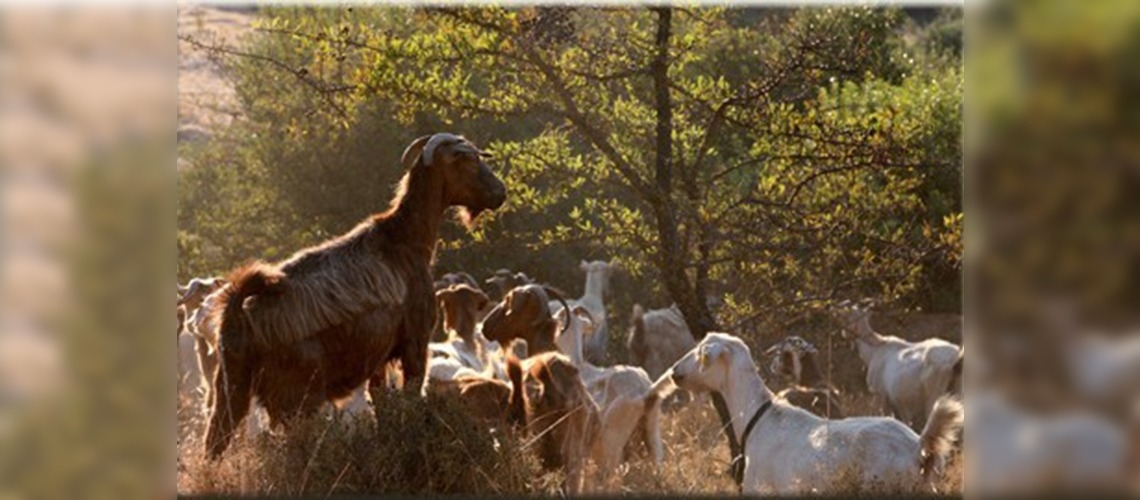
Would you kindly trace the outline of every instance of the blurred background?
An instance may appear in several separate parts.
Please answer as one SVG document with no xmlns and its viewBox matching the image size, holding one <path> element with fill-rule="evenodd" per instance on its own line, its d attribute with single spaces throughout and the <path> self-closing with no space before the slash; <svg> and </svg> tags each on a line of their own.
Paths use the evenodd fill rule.
<svg viewBox="0 0 1140 500">
<path fill-rule="evenodd" d="M 970 215 L 965 232 L 965 328 L 970 361 L 966 363 L 967 409 L 966 487 L 987 491 L 1079 491 L 1102 487 L 1119 470 L 1136 486 L 1140 421 L 1140 311 L 1137 291 L 1140 173 L 1140 133 L 1136 92 L 1140 85 L 1140 73 L 1132 62 L 1140 56 L 1140 6 L 1132 2 L 993 2 L 966 12 L 966 45 L 965 204 Z M 1060 471 L 1050 477 L 1030 471 L 1048 468 Z M 971 457 L 971 429 L 979 430 Z"/>
<path fill-rule="evenodd" d="M 174 265 L 175 140 L 177 75 L 173 6 L 19 6 L 7 4 L 0 8 L 0 180 L 3 227 L 0 250 L 0 495 L 9 498 L 151 497 L 171 492 L 173 454 L 164 438 L 173 432 L 173 386 L 157 374 L 171 366 L 175 347 L 168 337 L 154 335 L 164 320 L 169 326 L 170 278 Z"/>
<path fill-rule="evenodd" d="M 183 3 L 161 7 L 4 7 L 0 12 L 0 172 L 4 226 L 0 244 L 0 486 L 55 496 L 167 494 L 174 486 L 172 344 L 168 338 L 170 281 L 220 275 L 250 257 L 274 259 L 343 231 L 384 205 L 400 172 L 394 155 L 418 135 L 444 129 L 460 132 L 497 154 L 496 166 L 514 189 L 510 202 L 472 233 L 448 224 L 437 258 L 437 272 L 466 270 L 481 280 L 500 267 L 523 272 L 577 296 L 583 291 L 579 260 L 609 259 L 621 265 L 608 296 L 614 361 L 624 361 L 624 335 L 633 303 L 661 309 L 677 301 L 658 265 L 661 233 L 651 205 L 631 194 L 629 178 L 652 172 L 654 137 L 645 102 L 611 96 L 646 92 L 620 77 L 647 48 L 615 41 L 649 32 L 641 9 L 608 14 L 551 6 L 539 9 L 530 43 L 558 54 L 566 67 L 608 73 L 613 79 L 577 88 L 593 125 L 630 132 L 610 138 L 632 171 L 624 174 L 542 101 L 550 95 L 522 79 L 497 79 L 479 69 L 500 61 L 453 61 L 436 73 L 433 86 L 417 86 L 398 75 L 430 72 L 424 61 L 447 56 L 443 46 L 384 65 L 366 50 L 337 41 L 412 35 L 413 26 L 430 27 L 446 38 L 464 19 L 412 9 L 205 6 Z M 677 16 L 683 70 L 675 74 L 679 144 L 692 149 L 726 97 L 753 97 L 725 107 L 709 159 L 680 158 L 715 165 L 677 196 L 679 261 L 707 294 L 720 297 L 710 323 L 765 346 L 786 333 L 800 333 L 820 346 L 833 338 L 820 307 L 840 298 L 876 298 L 876 328 L 901 336 L 942 337 L 967 344 L 967 483 L 989 492 L 1095 487 L 1115 464 L 1082 457 L 1117 454 L 1140 477 L 1138 302 L 1140 251 L 1140 66 L 1140 5 L 1122 1 L 987 2 L 960 7 L 704 10 Z M 1020 456 L 971 444 L 972 427 L 982 436 L 1029 434 Z M 1009 472 L 1029 455 L 1055 460 L 1032 470 L 1064 469 L 1072 478 L 1047 480 Z M 855 366 L 829 366 L 829 376 L 847 391 L 863 377 Z M 975 419 L 969 401 L 974 392 L 991 397 L 981 410 L 1007 418 Z M 1058 431 L 1075 414 L 1092 430 Z M 473 44 L 498 42 L 461 31 Z"/>
</svg>

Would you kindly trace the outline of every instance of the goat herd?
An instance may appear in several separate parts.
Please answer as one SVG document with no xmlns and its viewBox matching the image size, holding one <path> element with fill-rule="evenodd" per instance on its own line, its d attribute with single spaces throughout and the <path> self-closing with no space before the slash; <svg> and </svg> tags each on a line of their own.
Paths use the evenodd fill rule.
<svg viewBox="0 0 1140 500">
<path fill-rule="evenodd" d="M 455 273 L 433 281 L 431 269 L 439 228 L 448 207 L 459 207 L 461 220 L 469 226 L 482 211 L 498 209 L 506 199 L 506 188 L 484 162 L 487 155 L 461 136 L 443 133 L 418 138 L 406 149 L 401 160 L 406 171 L 389 210 L 372 216 L 344 235 L 303 250 L 280 263 L 249 262 L 223 278 L 196 279 L 178 287 L 179 391 L 185 407 L 195 415 L 194 435 L 204 434 L 204 453 L 218 461 L 243 423 L 247 435 L 273 427 L 288 431 L 290 418 L 332 408 L 335 414 L 371 412 L 370 394 L 402 388 L 416 392 L 453 391 L 487 427 L 518 426 L 533 437 L 544 467 L 565 470 L 567 493 L 604 490 L 629 446 L 643 446 L 657 466 L 666 458 L 661 429 L 662 402 L 676 392 L 702 402 L 709 394 L 726 408 L 726 432 L 738 445 L 743 471 L 737 478 L 743 492 L 824 492 L 877 487 L 897 491 L 929 490 L 942 468 L 964 420 L 959 395 L 962 348 L 938 339 L 912 343 L 873 331 L 866 308 L 842 303 L 831 311 L 838 325 L 850 333 L 867 370 L 867 383 L 896 417 L 847 416 L 819 373 L 812 344 L 790 336 L 765 351 L 772 372 L 792 379 L 792 387 L 774 394 L 766 383 L 747 343 L 735 336 L 716 332 L 694 341 L 677 307 L 647 312 L 635 305 L 629 344 L 634 365 L 601 366 L 608 337 L 604 296 L 613 266 L 603 261 L 581 262 L 587 277 L 584 296 L 573 301 L 520 273 L 503 270 L 486 280 L 497 300 L 492 300 L 468 273 Z M 593 461 L 600 477 L 586 479 L 586 462 Z"/>
</svg>

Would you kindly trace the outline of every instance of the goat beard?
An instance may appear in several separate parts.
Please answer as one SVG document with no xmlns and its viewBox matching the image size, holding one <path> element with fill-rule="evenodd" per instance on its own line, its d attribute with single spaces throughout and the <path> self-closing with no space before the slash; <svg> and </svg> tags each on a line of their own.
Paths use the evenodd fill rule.
<svg viewBox="0 0 1140 500">
<path fill-rule="evenodd" d="M 457 219 L 466 229 L 471 230 L 477 226 L 476 219 L 484 210 L 482 209 L 477 209 L 473 210 L 466 207 L 459 207 L 456 213 Z"/>
</svg>

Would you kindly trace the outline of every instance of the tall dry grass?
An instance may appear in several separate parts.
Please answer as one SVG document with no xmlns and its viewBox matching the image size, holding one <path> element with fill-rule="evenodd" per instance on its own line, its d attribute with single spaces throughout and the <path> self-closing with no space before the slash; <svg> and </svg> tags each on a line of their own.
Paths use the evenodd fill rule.
<svg viewBox="0 0 1140 500">
<path fill-rule="evenodd" d="M 252 440 L 239 435 L 218 464 L 204 460 L 201 447 L 188 440 L 179 452 L 183 467 L 178 476 L 179 491 L 183 493 L 205 493 L 283 495 L 319 495 L 357 493 L 426 494 L 433 493 L 511 494 L 540 492 L 557 483 L 557 478 L 541 472 L 535 455 L 523 447 L 524 440 L 512 435 L 493 435 L 467 413 L 466 408 L 452 395 L 433 395 L 422 399 L 393 393 L 378 404 L 379 412 L 374 422 L 370 415 L 332 419 L 322 415 L 296 422 L 288 434 L 263 433 Z"/>
<path fill-rule="evenodd" d="M 200 441 L 183 439 L 179 446 L 178 492 L 186 494 L 326 495 L 330 494 L 381 493 L 427 494 L 432 493 L 508 494 L 557 494 L 561 473 L 544 473 L 524 436 L 493 435 L 468 415 L 459 401 L 449 395 L 433 395 L 424 399 L 392 394 L 379 404 L 378 429 L 370 418 L 335 420 L 319 417 L 296 423 L 296 430 L 287 436 L 264 434 L 252 440 L 240 435 L 217 465 L 203 459 Z M 737 495 L 737 487 L 728 474 L 729 451 L 712 406 L 688 405 L 662 415 L 662 436 L 667 451 L 663 466 L 657 469 L 646 455 L 637 455 L 613 472 L 612 482 L 605 488 L 608 493 L 628 494 Z M 946 475 L 936 482 L 939 494 L 961 493 L 961 459 L 957 455 L 949 462 Z M 843 401 L 850 414 L 877 414 L 878 402 L 868 394 L 844 394 Z"/>
</svg>

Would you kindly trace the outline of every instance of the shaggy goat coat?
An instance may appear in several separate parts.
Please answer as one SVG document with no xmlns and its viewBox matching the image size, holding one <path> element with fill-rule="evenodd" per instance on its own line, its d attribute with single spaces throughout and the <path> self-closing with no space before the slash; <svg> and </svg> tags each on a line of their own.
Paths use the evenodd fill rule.
<svg viewBox="0 0 1140 500">
<path fill-rule="evenodd" d="M 275 425 L 296 414 L 313 414 L 324 402 L 344 399 L 371 377 L 373 390 L 383 390 L 388 363 L 399 359 L 407 387 L 421 392 L 427 365 L 427 346 L 436 315 L 431 264 L 444 211 L 450 206 L 463 206 L 469 213 L 461 213 L 469 222 L 484 210 L 498 208 L 506 198 L 505 186 L 478 158 L 482 154 L 463 138 L 444 133 L 417 139 L 404 153 L 403 164 L 408 168 L 389 211 L 370 217 L 344 235 L 299 252 L 281 263 L 252 262 L 235 270 L 228 279 L 231 285 L 222 297 L 220 341 L 221 363 L 215 377 L 214 409 L 206 444 L 210 458 L 217 458 L 228 445 L 235 427 L 247 414 L 252 396 L 258 399 Z"/>
</svg>

